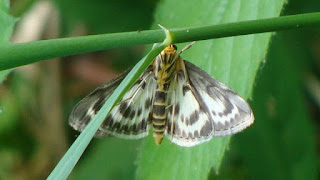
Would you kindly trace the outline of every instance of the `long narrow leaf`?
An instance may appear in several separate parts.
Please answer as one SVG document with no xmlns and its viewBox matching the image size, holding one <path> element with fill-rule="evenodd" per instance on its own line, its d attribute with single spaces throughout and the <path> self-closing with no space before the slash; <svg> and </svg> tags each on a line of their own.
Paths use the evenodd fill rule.
<svg viewBox="0 0 320 180">
<path fill-rule="evenodd" d="M 150 51 L 130 72 L 117 88 L 113 94 L 108 98 L 107 102 L 103 105 L 101 109 L 75 141 L 61 160 L 49 176 L 48 179 L 65 179 L 67 178 L 78 161 L 93 137 L 105 118 L 112 108 L 116 102 L 118 102 L 125 92 L 127 91 L 140 75 L 148 66 L 151 62 L 161 51 L 165 47 L 171 44 L 172 40 L 170 34 L 165 30 L 167 36 L 163 43 L 157 46 Z"/>
</svg>

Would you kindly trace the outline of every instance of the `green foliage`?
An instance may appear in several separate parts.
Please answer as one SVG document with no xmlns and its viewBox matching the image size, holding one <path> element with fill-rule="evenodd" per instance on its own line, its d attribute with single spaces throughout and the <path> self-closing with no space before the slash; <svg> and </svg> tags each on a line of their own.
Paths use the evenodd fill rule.
<svg viewBox="0 0 320 180">
<path fill-rule="evenodd" d="M 119 1 L 115 0 L 108 1 L 98 0 L 91 0 L 89 4 L 88 1 L 84 0 L 70 1 L 58 0 L 54 0 L 54 1 L 60 9 L 61 15 L 64 25 L 63 33 L 70 33 L 74 27 L 80 24 L 84 23 L 88 29 L 91 34 L 108 33 L 117 32 L 132 31 L 149 29 L 149 27 L 152 21 L 152 14 L 156 1 L 145 0 L 135 1 L 131 1 L 123 0 Z"/>
<path fill-rule="evenodd" d="M 289 34 L 281 33 L 274 39 L 270 48 L 270 53 L 268 57 L 268 61 L 258 82 L 253 97 L 253 104 L 255 115 L 257 120 L 254 126 L 241 136 L 235 139 L 235 142 L 240 151 L 245 163 L 250 171 L 253 178 L 266 179 L 317 179 L 316 164 L 317 166 L 317 158 L 315 150 L 315 130 L 311 123 L 310 118 L 307 114 L 306 102 L 303 99 L 304 96 L 299 79 L 304 76 L 304 69 L 309 62 L 303 48 L 296 46 L 298 44 L 302 45 L 303 42 L 297 37 L 303 33 L 291 33 Z M 263 162 L 264 166 L 257 166 L 258 162 Z M 245 147 L 241 144 L 247 144 Z"/>
<path fill-rule="evenodd" d="M 249 35 L 216 39 L 212 40 L 210 38 L 244 34 L 272 30 L 274 23 L 279 22 L 278 30 L 293 27 L 300 17 L 300 22 L 315 21 L 319 16 L 305 16 L 301 15 L 290 19 L 291 25 L 276 20 L 268 21 L 255 21 L 259 30 L 249 29 L 250 22 L 241 28 L 229 25 L 196 28 L 181 32 L 175 31 L 174 42 L 184 42 L 191 40 L 210 39 L 196 42 L 192 48 L 182 54 L 183 58 L 195 64 L 232 88 L 242 96 L 249 99 L 256 119 L 254 125 L 236 136 L 230 142 L 230 137 L 216 138 L 207 143 L 191 148 L 182 148 L 170 143 L 168 139 L 164 139 L 162 146 L 156 146 L 151 135 L 142 140 L 130 141 L 110 137 L 105 139 L 93 140 L 92 145 L 87 148 L 69 179 L 236 179 L 318 179 L 318 157 L 316 151 L 316 129 L 312 120 L 312 115 L 317 114 L 309 110 L 303 89 L 306 75 L 311 72 L 312 50 L 319 46 L 318 39 L 311 35 L 314 31 L 299 31 L 299 33 L 278 33 L 268 48 L 271 37 L 271 33 Z M 157 31 L 137 31 L 147 29 L 152 22 L 152 14 L 154 13 L 153 29 L 158 29 L 157 24 L 170 28 L 193 27 L 267 18 L 279 16 L 285 0 L 244 0 L 228 1 L 218 0 L 182 1 L 176 0 L 147 1 L 111 1 L 95 0 L 91 2 L 83 0 L 76 1 L 53 0 L 59 9 L 62 22 L 62 36 L 67 36 L 75 29 L 85 26 L 89 34 L 129 31 L 136 31 L 124 34 L 111 34 L 73 38 L 57 39 L 20 44 L 8 44 L 16 20 L 8 14 L 9 0 L 0 1 L 0 57 L 7 57 L 4 59 L 0 58 L 0 70 L 4 62 L 10 64 L 11 68 L 49 58 L 161 41 L 164 33 Z M 22 77 L 9 79 L 10 88 L 0 88 L 0 178 L 13 179 L 21 175 L 26 179 L 43 179 L 38 173 L 47 176 L 61 157 L 54 153 L 54 161 L 48 158 L 57 148 L 49 143 L 52 137 L 45 131 L 39 131 L 42 126 L 33 126 L 44 122 L 38 95 L 37 83 Z M 84 137 L 83 132 L 78 138 L 81 142 L 75 143 L 62 161 L 59 172 L 71 170 L 90 141 L 95 129 L 91 127 L 91 136 Z M 295 14 L 317 10 L 320 5 L 317 0 L 309 0 L 301 2 L 290 2 L 294 5 L 283 14 Z M 61 108 L 65 108 L 63 129 L 67 129 L 67 121 L 71 108 L 64 104 L 70 104 L 71 98 L 64 96 Z M 29 0 L 25 8 L 22 1 L 16 0 L 21 4 L 15 14 L 23 14 L 35 0 Z M 123 54 L 123 61 L 115 63 L 123 67 L 133 63 L 132 56 Z M 10 70 L 0 71 L 0 83 L 5 79 Z M 63 76 L 65 85 L 72 81 L 67 77 Z M 32 174 L 27 167 L 37 170 L 38 174 Z M 40 140 L 35 138 L 34 132 L 40 132 Z M 34 118 L 34 124 L 29 124 L 28 118 Z M 177 44 L 179 49 L 189 43 Z M 61 92 L 67 92 L 66 87 L 62 85 Z M 49 167 L 43 162 L 50 160 Z M 48 151 L 39 151 L 48 147 Z M 39 76 L 46 76 L 46 71 Z M 16 90 L 11 91 L 12 84 Z M 9 51 L 14 53 L 2 54 Z M 259 69 L 258 79 L 256 75 Z"/>
</svg>

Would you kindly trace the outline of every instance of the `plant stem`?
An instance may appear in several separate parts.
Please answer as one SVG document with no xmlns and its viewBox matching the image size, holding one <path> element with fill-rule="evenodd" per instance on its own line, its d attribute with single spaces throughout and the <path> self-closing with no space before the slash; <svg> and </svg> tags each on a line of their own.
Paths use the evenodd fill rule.
<svg viewBox="0 0 320 180">
<path fill-rule="evenodd" d="M 160 42 L 165 38 L 161 30 L 149 30 L 145 31 L 118 33 L 86 36 L 37 41 L 18 44 L 5 44 L 0 46 L 0 71 L 52 58 L 60 57 L 108 49 L 122 47 Z M 239 22 L 226 24 L 196 27 L 174 29 L 170 30 L 173 38 L 173 42 L 176 43 L 191 41 L 195 41 L 233 36 L 252 34 L 306 27 L 315 26 L 320 24 L 320 13 L 309 13 L 307 14 L 303 14 L 264 19 Z"/>
</svg>

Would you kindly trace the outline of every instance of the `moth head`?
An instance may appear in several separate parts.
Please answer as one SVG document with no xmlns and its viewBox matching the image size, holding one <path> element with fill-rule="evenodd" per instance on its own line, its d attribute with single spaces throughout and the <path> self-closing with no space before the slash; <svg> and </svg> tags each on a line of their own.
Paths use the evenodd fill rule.
<svg viewBox="0 0 320 180">
<path fill-rule="evenodd" d="M 161 52 L 160 56 L 159 56 L 162 62 L 166 64 L 172 64 L 175 60 L 177 58 L 176 54 L 177 56 L 177 47 L 174 45 L 170 45 L 168 46 Z"/>
<path fill-rule="evenodd" d="M 190 48 L 195 42 L 195 41 L 189 44 L 185 47 L 179 52 L 177 52 L 177 46 L 172 44 L 166 47 L 161 53 L 161 55 L 165 57 L 165 56 L 169 58 L 163 58 L 167 61 L 165 62 L 170 64 L 174 62 L 179 58 L 181 53 L 186 50 Z"/>
<path fill-rule="evenodd" d="M 177 46 L 172 44 L 172 45 L 167 46 L 163 51 L 163 53 L 168 54 L 166 55 L 171 55 L 171 56 L 176 54 L 177 48 Z"/>
</svg>

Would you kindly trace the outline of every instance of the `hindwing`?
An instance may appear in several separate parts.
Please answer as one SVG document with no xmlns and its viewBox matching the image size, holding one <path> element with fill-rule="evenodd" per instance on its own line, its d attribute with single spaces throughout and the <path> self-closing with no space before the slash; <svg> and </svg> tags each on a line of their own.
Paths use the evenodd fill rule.
<svg viewBox="0 0 320 180">
<path fill-rule="evenodd" d="M 213 78 L 207 73 L 194 65 L 186 61 L 182 61 L 182 66 L 185 67 L 180 70 L 173 79 L 170 87 L 172 92 L 169 99 L 170 106 L 167 118 L 168 121 L 166 131 L 167 137 L 173 142 L 181 146 L 193 146 L 209 140 L 215 136 L 224 136 L 236 133 L 242 130 L 253 123 L 254 119 L 251 109 L 245 100 L 244 100 L 232 90 L 222 83 L 221 83 Z"/>
</svg>

